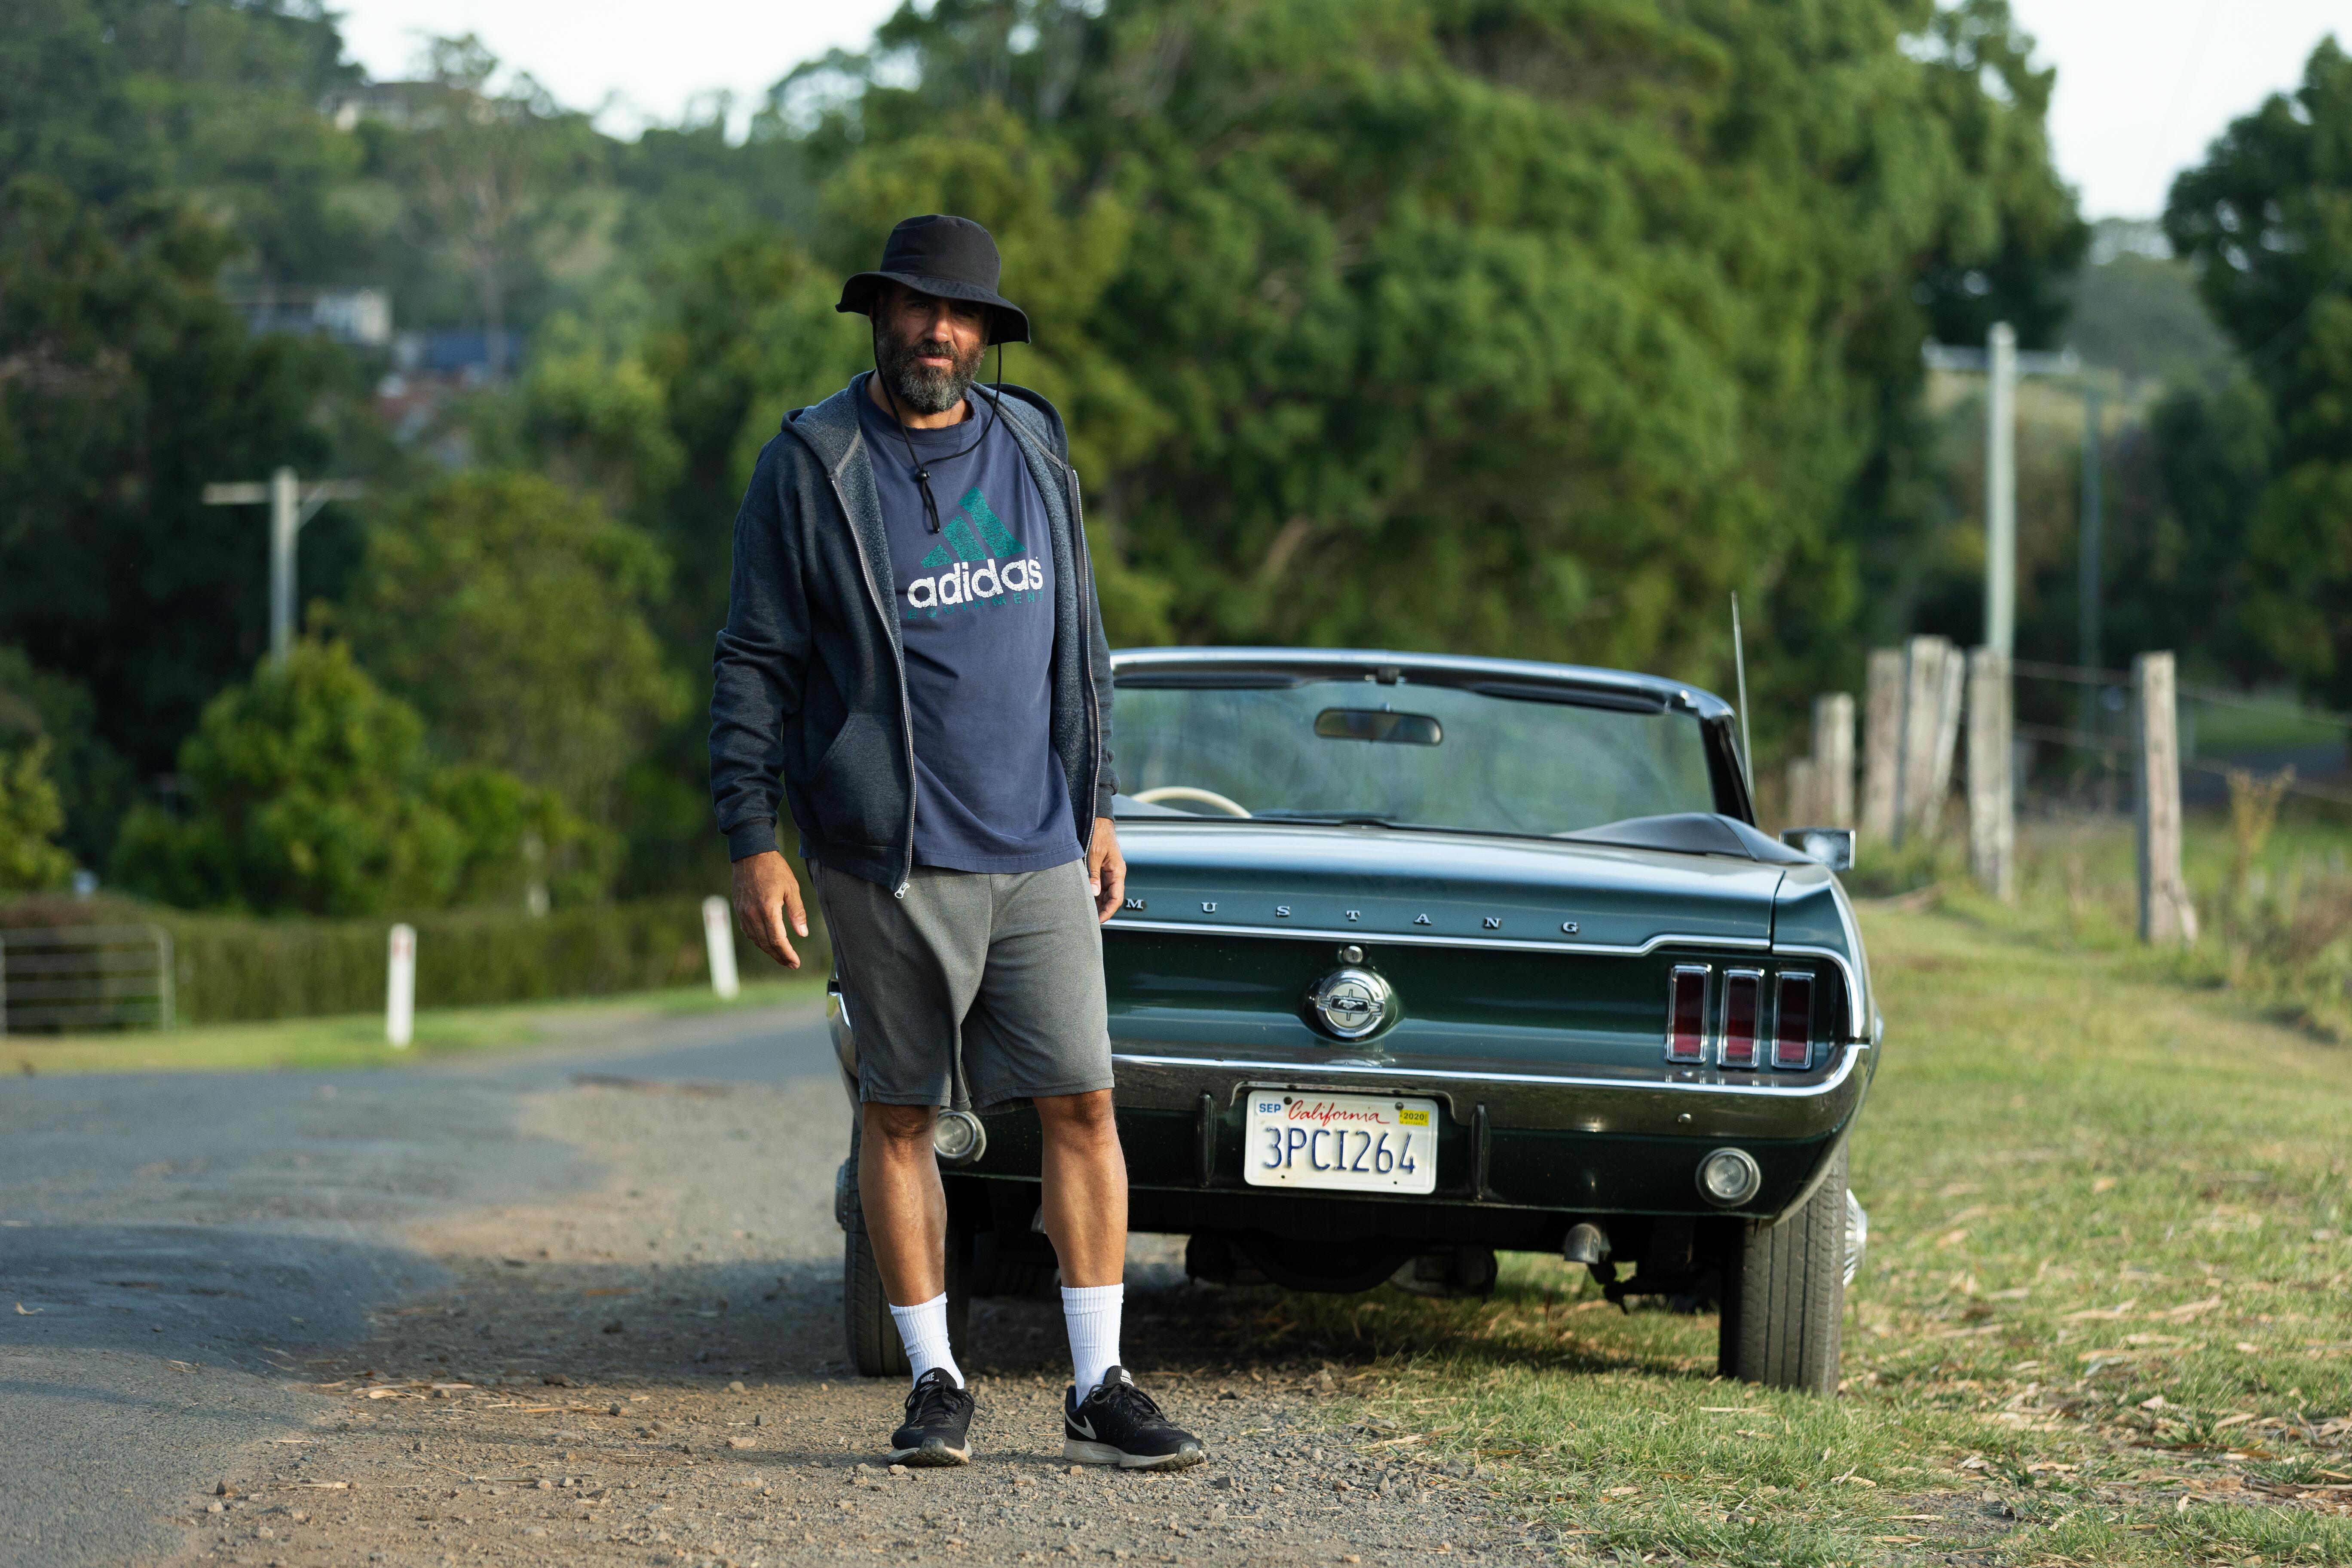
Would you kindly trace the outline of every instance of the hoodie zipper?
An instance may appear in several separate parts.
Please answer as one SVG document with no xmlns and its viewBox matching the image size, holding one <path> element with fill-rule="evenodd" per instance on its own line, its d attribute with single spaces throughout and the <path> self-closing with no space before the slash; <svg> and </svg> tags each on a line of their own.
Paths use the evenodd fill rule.
<svg viewBox="0 0 2352 1568">
<path fill-rule="evenodd" d="M 891 641 L 902 713 L 902 734 L 905 741 L 908 786 L 908 801 L 905 836 L 906 848 L 901 878 L 894 890 L 894 898 L 903 900 L 910 886 L 914 849 L 916 792 L 919 787 L 912 741 L 911 708 L 906 684 L 903 658 L 895 637 L 890 637 L 890 617 L 883 605 L 868 556 L 856 531 L 837 473 L 829 472 L 828 478 L 847 526 L 871 601 L 885 627 L 886 638 Z"/>
<path fill-rule="evenodd" d="M 1079 619 L 1080 642 L 1078 651 L 1087 703 L 1086 718 L 1089 736 L 1092 770 L 1083 809 L 1087 822 L 1081 848 L 1089 854 L 1102 768 L 1099 704 L 1091 661 L 1091 623 L 1087 607 L 1093 598 L 1090 555 L 1084 531 L 1079 479 L 1074 465 L 1063 463 L 1068 493 L 1075 557 L 1081 570 L 1076 595 Z"/>
</svg>

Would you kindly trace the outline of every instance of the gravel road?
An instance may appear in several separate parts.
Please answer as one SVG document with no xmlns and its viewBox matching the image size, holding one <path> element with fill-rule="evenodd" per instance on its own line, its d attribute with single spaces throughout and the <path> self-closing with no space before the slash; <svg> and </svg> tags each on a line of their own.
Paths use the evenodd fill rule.
<svg viewBox="0 0 2352 1568">
<path fill-rule="evenodd" d="M 1000 1563 L 1066 1559 L 1273 1563 L 1528 1557 L 1539 1549 L 1490 1507 L 1476 1478 L 1414 1460 L 1347 1394 L 1351 1369 L 1252 1346 L 1248 1300 L 1188 1284 L 1166 1237 L 1131 1244 L 1125 1349 L 1147 1389 L 1210 1446 L 1210 1463 L 1171 1477 L 1078 1470 L 1059 1462 L 1058 1401 L 1069 1373 L 1057 1305 L 1029 1300 L 975 1302 L 968 1367 L 980 1403 L 971 1467 L 896 1474 L 879 1459 L 904 1390 L 856 1376 L 843 1358 L 832 1175 L 846 1147 L 847 1117 L 815 1011 L 803 1008 L 688 1017 L 605 1015 L 544 1048 L 397 1072 L 157 1075 L 9 1079 L 0 1089 L 0 1421 L 12 1463 L 0 1470 L 0 1563 L 49 1567 L 200 1561 L 260 1564 Z"/>
</svg>

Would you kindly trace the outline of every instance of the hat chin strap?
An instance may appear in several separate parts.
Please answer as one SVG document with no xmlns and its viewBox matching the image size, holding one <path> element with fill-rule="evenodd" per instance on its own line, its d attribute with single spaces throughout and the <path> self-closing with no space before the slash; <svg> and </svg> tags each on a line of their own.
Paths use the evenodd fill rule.
<svg viewBox="0 0 2352 1568">
<path fill-rule="evenodd" d="M 943 531 L 940 515 L 931 486 L 930 466 L 918 456 L 897 404 L 895 393 L 879 362 L 878 346 L 880 325 L 876 323 L 872 353 L 875 377 L 881 386 L 895 426 L 906 446 L 911 470 L 924 502 L 928 532 L 938 534 Z M 964 448 L 940 460 L 943 462 L 958 460 L 977 449 L 985 440 L 997 414 L 996 405 L 1001 403 L 1003 393 L 1003 342 L 996 342 L 998 367 L 988 418 L 974 441 Z"/>
</svg>

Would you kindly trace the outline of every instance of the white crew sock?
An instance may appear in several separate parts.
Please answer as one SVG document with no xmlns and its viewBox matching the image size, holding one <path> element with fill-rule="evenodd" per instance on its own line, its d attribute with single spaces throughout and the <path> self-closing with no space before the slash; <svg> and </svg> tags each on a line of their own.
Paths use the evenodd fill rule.
<svg viewBox="0 0 2352 1568">
<path fill-rule="evenodd" d="M 943 1293 L 910 1308 L 893 1305 L 889 1308 L 909 1359 L 913 1379 L 919 1381 L 933 1368 L 944 1368 L 959 1388 L 965 1383 L 951 1353 L 947 1317 L 947 1296 Z"/>
<path fill-rule="evenodd" d="M 1106 1286 L 1083 1288 L 1063 1287 L 1061 1290 L 1073 1360 L 1076 1397 L 1081 1403 L 1101 1382 L 1106 1371 L 1120 1363 L 1119 1338 L 1123 1302 L 1123 1283 Z"/>
</svg>

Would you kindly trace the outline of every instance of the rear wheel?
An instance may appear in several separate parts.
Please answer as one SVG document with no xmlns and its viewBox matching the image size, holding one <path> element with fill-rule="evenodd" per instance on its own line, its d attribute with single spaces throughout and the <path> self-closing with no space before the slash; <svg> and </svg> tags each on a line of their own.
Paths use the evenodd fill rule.
<svg viewBox="0 0 2352 1568">
<path fill-rule="evenodd" d="M 887 1297 L 866 1226 L 857 1187 L 854 1149 L 836 1195 L 845 1237 L 843 1299 L 846 1347 L 856 1372 L 865 1376 L 907 1376 L 911 1369 Z M 947 1308 L 951 1352 L 961 1363 L 968 1352 L 970 1229 L 950 1217 L 945 1249 Z"/>
<path fill-rule="evenodd" d="M 1822 1183 L 1806 1203 L 1777 1225 L 1743 1223 L 1730 1243 L 1723 1268 L 1719 1364 L 1724 1375 L 1763 1384 L 1833 1395 L 1838 1391 L 1847 1225 L 1847 1155 L 1841 1146 Z"/>
</svg>

